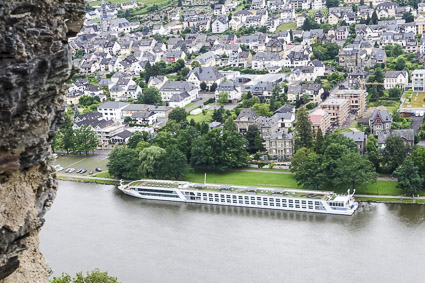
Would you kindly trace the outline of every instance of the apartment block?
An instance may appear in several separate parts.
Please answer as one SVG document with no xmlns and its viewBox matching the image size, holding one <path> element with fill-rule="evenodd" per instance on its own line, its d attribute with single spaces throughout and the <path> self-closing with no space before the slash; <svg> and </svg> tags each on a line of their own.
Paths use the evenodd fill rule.
<svg viewBox="0 0 425 283">
<path fill-rule="evenodd" d="M 330 122 L 332 126 L 335 126 L 340 127 L 346 119 L 348 116 L 349 112 L 350 104 L 348 99 L 333 98 L 329 98 L 319 105 L 322 110 L 323 110 L 327 111 L 330 115 Z"/>
</svg>

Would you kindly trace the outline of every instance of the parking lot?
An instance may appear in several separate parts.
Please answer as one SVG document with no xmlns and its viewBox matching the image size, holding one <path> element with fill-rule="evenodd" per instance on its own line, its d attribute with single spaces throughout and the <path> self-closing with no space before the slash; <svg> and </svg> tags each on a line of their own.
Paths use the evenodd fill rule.
<svg viewBox="0 0 425 283">
<path fill-rule="evenodd" d="M 54 165 L 60 165 L 65 169 L 57 173 L 63 175 L 79 175 L 88 176 L 91 169 L 93 172 L 93 177 L 97 174 L 107 172 L 107 168 L 106 164 L 108 163 L 108 159 L 103 156 L 99 156 L 99 158 L 93 157 L 88 158 L 82 157 L 64 157 L 60 156 L 55 160 Z M 75 172 L 80 169 L 84 169 L 88 171 L 83 174 L 79 174 Z M 71 173 L 65 173 L 65 170 L 69 168 L 73 168 L 76 170 Z M 96 172 L 94 168 L 101 168 L 103 172 Z"/>
</svg>

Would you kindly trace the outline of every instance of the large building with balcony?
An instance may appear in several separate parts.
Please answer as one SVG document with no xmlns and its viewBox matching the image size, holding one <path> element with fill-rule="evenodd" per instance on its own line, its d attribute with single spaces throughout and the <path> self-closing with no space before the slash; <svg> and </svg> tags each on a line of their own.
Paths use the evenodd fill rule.
<svg viewBox="0 0 425 283">
<path fill-rule="evenodd" d="M 349 113 L 349 107 L 350 109 L 349 101 L 348 99 L 330 98 L 329 98 L 319 105 L 322 110 L 323 110 L 327 111 L 330 115 L 330 121 L 331 125 L 336 127 L 340 127 L 347 118 Z"/>
<path fill-rule="evenodd" d="M 366 91 L 362 89 L 344 89 L 342 90 L 338 90 L 334 96 L 335 96 L 335 98 L 343 99 L 347 99 L 349 102 L 349 112 L 354 114 L 360 117 L 363 116 L 366 105 Z"/>
<path fill-rule="evenodd" d="M 412 72 L 412 90 L 415 92 L 423 92 L 425 89 L 425 80 L 424 82 L 425 76 L 425 69 L 417 69 Z"/>
</svg>

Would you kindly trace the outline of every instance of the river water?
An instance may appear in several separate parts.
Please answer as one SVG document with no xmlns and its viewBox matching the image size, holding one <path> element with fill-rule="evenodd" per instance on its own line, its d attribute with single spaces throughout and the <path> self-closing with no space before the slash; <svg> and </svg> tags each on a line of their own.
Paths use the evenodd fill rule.
<svg viewBox="0 0 425 283">
<path fill-rule="evenodd" d="M 124 195 L 112 186 L 60 181 L 58 194 L 51 210 L 46 216 L 46 222 L 40 234 L 42 250 L 56 276 L 66 272 L 72 274 L 97 268 L 117 277 L 122 282 L 326 282 L 424 282 L 425 262 L 425 206 L 409 205 L 363 204 L 353 216 L 340 216 L 241 208 L 141 200 Z"/>
</svg>

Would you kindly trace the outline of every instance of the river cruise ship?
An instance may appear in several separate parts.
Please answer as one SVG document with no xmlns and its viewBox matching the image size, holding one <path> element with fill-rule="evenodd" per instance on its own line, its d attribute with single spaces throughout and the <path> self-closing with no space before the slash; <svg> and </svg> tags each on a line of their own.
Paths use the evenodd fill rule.
<svg viewBox="0 0 425 283">
<path fill-rule="evenodd" d="M 158 180 L 138 180 L 127 184 L 121 183 L 118 188 L 124 193 L 131 196 L 144 199 L 204 204 L 235 206 L 255 208 L 309 212 L 330 214 L 347 215 L 352 215 L 358 207 L 358 204 L 349 190 L 346 194 L 336 194 L 332 192 L 267 188 L 259 187 L 247 187 L 223 185 L 211 184 L 200 184 L 176 181 Z"/>
</svg>

